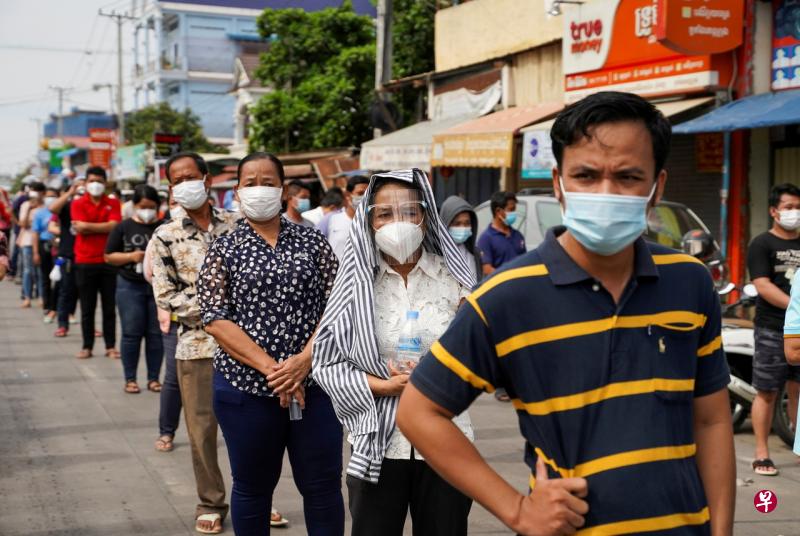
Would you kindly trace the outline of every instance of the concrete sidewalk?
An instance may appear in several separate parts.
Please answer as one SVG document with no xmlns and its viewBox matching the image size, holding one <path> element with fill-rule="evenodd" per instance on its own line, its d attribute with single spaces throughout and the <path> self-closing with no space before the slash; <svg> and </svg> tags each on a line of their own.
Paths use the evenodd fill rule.
<svg viewBox="0 0 800 536">
<path fill-rule="evenodd" d="M 145 391 L 138 395 L 124 394 L 121 363 L 101 357 L 80 361 L 73 356 L 81 346 L 78 325 L 65 340 L 52 337 L 53 325 L 43 325 L 38 309 L 20 310 L 18 301 L 19 287 L 4 281 L 0 285 L 0 461 L 0 534 L 4 536 L 60 536 L 195 535 L 193 515 L 196 495 L 186 432 L 180 427 L 172 453 L 159 453 L 152 448 L 157 435 L 158 395 Z M 778 478 L 755 477 L 749 467 L 753 436 L 748 433 L 737 435 L 739 476 L 755 481 L 739 489 L 737 500 L 737 535 L 800 535 L 800 468 L 791 452 L 774 439 L 774 459 L 782 471 Z M 527 487 L 528 471 L 522 460 L 522 445 L 515 415 L 510 405 L 497 403 L 490 397 L 481 397 L 471 410 L 479 449 L 497 470 L 521 491 Z M 274 530 L 272 534 L 292 536 L 305 534 L 301 500 L 292 480 L 289 463 L 285 458 L 283 475 L 275 494 L 275 504 L 292 523 L 290 528 Z M 511 534 L 506 528 L 476 504 L 470 517 L 470 534 Z M 777 511 L 768 516 L 755 511 L 752 498 L 757 489 L 774 489 L 781 503 Z M 220 438 L 220 462 L 230 491 L 229 468 L 224 443 Z M 144 362 L 140 363 L 140 384 L 144 385 Z M 225 533 L 233 534 L 228 522 Z"/>
</svg>

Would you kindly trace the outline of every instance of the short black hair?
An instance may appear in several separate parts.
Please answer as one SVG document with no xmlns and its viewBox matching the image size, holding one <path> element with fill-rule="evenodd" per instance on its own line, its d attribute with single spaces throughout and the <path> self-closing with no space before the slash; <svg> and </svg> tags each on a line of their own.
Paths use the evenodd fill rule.
<svg viewBox="0 0 800 536">
<path fill-rule="evenodd" d="M 45 184 L 41 182 L 34 182 L 29 185 L 30 190 L 38 192 L 44 192 L 46 189 Z"/>
<path fill-rule="evenodd" d="M 362 184 L 366 184 L 368 185 L 370 181 L 369 178 L 363 175 L 356 175 L 349 178 L 347 182 L 346 188 L 348 192 L 352 193 L 357 185 Z"/>
<path fill-rule="evenodd" d="M 149 185 L 145 184 L 139 184 L 134 188 L 132 202 L 133 200 L 133 204 L 137 204 L 143 199 L 148 199 L 155 202 L 158 205 L 161 201 L 159 197 L 158 192 L 155 188 Z"/>
<path fill-rule="evenodd" d="M 566 107 L 556 118 L 551 130 L 552 149 L 560 170 L 562 165 L 564 148 L 574 144 L 584 138 L 591 138 L 591 128 L 603 124 L 624 121 L 641 121 L 650 133 L 655 163 L 656 175 L 663 169 L 669 152 L 672 129 L 670 123 L 654 105 L 638 95 L 622 92 L 606 91 L 593 94 Z"/>
<path fill-rule="evenodd" d="M 789 195 L 797 197 L 800 197 L 800 188 L 793 184 L 789 183 L 783 183 L 772 187 L 769 197 L 769 207 L 778 207 L 783 195 Z"/>
<path fill-rule="evenodd" d="M 288 182 L 286 189 L 286 193 L 289 198 L 298 194 L 300 190 L 306 190 L 311 192 L 310 186 L 303 182 L 297 179 L 295 179 Z"/>
<path fill-rule="evenodd" d="M 99 166 L 91 166 L 86 170 L 85 174 L 87 178 L 90 174 L 102 177 L 103 181 L 107 181 L 107 174 L 105 169 Z"/>
<path fill-rule="evenodd" d="M 505 191 L 500 191 L 493 193 L 490 199 L 490 205 L 492 217 L 494 217 L 497 210 L 505 208 L 509 201 L 517 201 L 516 195 L 514 193 Z"/>
<path fill-rule="evenodd" d="M 205 176 L 209 172 L 207 164 L 203 158 L 198 154 L 194 152 L 184 151 L 175 154 L 168 159 L 165 164 L 165 173 L 169 182 L 171 182 L 170 169 L 172 164 L 177 161 L 184 158 L 189 158 L 194 161 L 199 171 Z"/>
<path fill-rule="evenodd" d="M 331 187 L 325 194 L 322 198 L 320 202 L 320 206 L 327 207 L 333 206 L 338 208 L 342 206 L 344 202 L 343 194 L 340 188 L 336 187 Z"/>
<path fill-rule="evenodd" d="M 286 174 L 283 170 L 283 163 L 280 158 L 271 153 L 267 153 L 262 151 L 256 151 L 255 153 L 251 153 L 240 160 L 239 159 L 239 164 L 236 168 L 236 184 L 238 184 L 242 176 L 242 169 L 246 163 L 256 160 L 268 160 L 273 163 L 278 170 L 278 176 L 282 185 L 286 178 Z"/>
<path fill-rule="evenodd" d="M 51 192 L 56 194 L 57 195 L 61 194 L 60 193 L 60 189 L 55 187 L 47 187 L 45 193 L 49 193 Z"/>
</svg>

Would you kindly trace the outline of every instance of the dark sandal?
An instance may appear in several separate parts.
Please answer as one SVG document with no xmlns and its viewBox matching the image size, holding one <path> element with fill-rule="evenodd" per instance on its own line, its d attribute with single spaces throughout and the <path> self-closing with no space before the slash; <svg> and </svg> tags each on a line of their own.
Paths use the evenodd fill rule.
<svg viewBox="0 0 800 536">
<path fill-rule="evenodd" d="M 126 393 L 131 394 L 139 394 L 141 391 L 136 381 L 127 381 L 124 389 Z"/>
<path fill-rule="evenodd" d="M 160 452 L 170 452 L 174 449 L 173 438 L 167 435 L 159 437 L 155 443 L 155 449 Z"/>
<path fill-rule="evenodd" d="M 155 380 L 150 380 L 147 385 L 147 389 L 152 392 L 158 393 L 162 391 L 162 386 L 159 381 Z"/>
<path fill-rule="evenodd" d="M 762 459 L 757 459 L 752 462 L 752 466 L 755 473 L 764 476 L 775 476 L 778 474 L 778 470 L 775 466 L 773 461 L 767 457 Z"/>
</svg>

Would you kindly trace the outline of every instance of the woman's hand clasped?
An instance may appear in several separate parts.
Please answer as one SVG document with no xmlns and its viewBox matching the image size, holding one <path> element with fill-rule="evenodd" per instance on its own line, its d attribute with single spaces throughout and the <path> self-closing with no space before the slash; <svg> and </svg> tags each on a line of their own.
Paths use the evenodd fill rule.
<svg viewBox="0 0 800 536">
<path fill-rule="evenodd" d="M 271 371 L 267 374 L 268 386 L 274 390 L 278 394 L 290 393 L 301 387 L 302 383 L 308 375 L 311 369 L 311 357 L 303 354 L 298 354 L 272 366 Z"/>
</svg>

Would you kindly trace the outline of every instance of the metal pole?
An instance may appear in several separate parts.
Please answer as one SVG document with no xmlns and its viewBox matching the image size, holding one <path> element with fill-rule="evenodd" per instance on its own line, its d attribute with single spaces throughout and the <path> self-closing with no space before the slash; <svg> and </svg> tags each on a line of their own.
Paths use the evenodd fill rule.
<svg viewBox="0 0 800 536">
<path fill-rule="evenodd" d="M 377 9 L 376 31 L 377 35 L 376 53 L 375 89 L 379 100 L 385 101 L 382 91 L 385 83 L 391 79 L 392 75 L 392 26 L 391 22 L 392 16 L 392 0 L 378 0 Z M 382 133 L 381 129 L 374 129 L 374 137 L 380 137 Z M 384 113 L 388 114 L 384 107 Z"/>
<path fill-rule="evenodd" d="M 118 54 L 117 77 L 117 105 L 119 132 L 118 133 L 118 146 L 124 146 L 125 130 L 125 123 L 123 97 L 123 69 L 122 46 L 122 17 L 117 18 L 118 31 L 117 56 Z"/>
<path fill-rule="evenodd" d="M 63 136 L 63 101 L 64 93 L 68 91 L 70 88 L 63 87 L 59 86 L 50 86 L 50 88 L 58 93 L 58 106 L 57 129 L 57 136 L 60 140 Z"/>
<path fill-rule="evenodd" d="M 125 138 L 125 122 L 124 113 L 123 84 L 123 63 L 122 40 L 122 25 L 125 20 L 133 20 L 133 17 L 125 13 L 118 13 L 114 11 L 110 13 L 105 13 L 101 8 L 98 15 L 115 19 L 118 27 L 117 44 L 117 104 L 118 126 L 117 146 L 124 146 Z"/>
<path fill-rule="evenodd" d="M 728 201 L 731 175 L 730 172 L 731 157 L 730 152 L 730 142 L 731 134 L 727 131 L 723 133 L 723 163 L 722 186 L 720 193 L 720 240 L 721 252 L 723 260 L 727 258 L 728 234 Z"/>
</svg>

